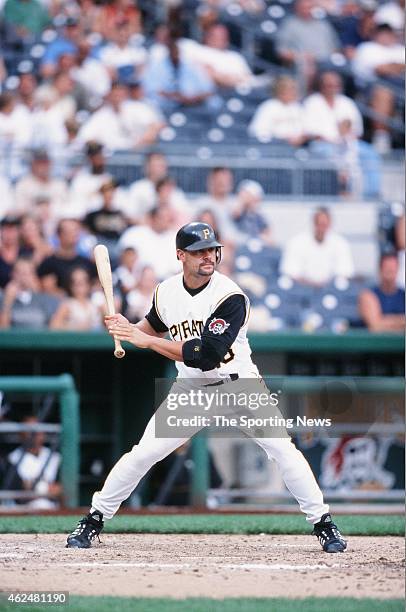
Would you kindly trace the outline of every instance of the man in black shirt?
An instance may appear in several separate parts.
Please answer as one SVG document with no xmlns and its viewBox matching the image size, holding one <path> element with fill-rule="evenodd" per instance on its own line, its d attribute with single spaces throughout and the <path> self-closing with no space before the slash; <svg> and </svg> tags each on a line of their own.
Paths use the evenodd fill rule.
<svg viewBox="0 0 406 612">
<path fill-rule="evenodd" d="M 77 253 L 80 234 L 80 223 L 74 219 L 64 219 L 59 222 L 57 229 L 57 235 L 59 239 L 59 245 L 54 254 L 44 259 L 38 268 L 37 272 L 40 279 L 43 291 L 47 293 L 59 296 L 64 295 L 70 270 L 77 267 L 83 267 L 89 274 L 92 279 L 96 278 L 96 268 L 94 263 L 87 258 Z"/>
<path fill-rule="evenodd" d="M 112 179 L 102 184 L 99 190 L 103 200 L 101 208 L 88 213 L 83 221 L 84 224 L 89 231 L 96 236 L 98 242 L 105 244 L 110 252 L 110 257 L 115 254 L 117 242 L 128 225 L 127 220 L 125 216 L 116 204 L 115 198 L 117 183 Z"/>
</svg>

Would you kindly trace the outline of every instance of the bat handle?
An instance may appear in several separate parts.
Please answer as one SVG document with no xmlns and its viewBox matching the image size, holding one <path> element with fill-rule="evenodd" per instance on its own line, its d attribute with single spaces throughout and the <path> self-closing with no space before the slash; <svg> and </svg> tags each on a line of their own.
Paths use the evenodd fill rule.
<svg viewBox="0 0 406 612">
<path fill-rule="evenodd" d="M 119 359 L 123 358 L 125 355 L 125 351 L 121 345 L 120 341 L 115 339 L 114 340 L 114 344 L 115 348 L 114 352 L 114 356 Z"/>
</svg>

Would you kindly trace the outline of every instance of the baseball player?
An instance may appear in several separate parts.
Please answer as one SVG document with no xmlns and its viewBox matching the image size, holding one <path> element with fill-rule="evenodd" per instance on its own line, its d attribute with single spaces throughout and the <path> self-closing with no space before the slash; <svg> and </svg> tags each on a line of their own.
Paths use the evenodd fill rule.
<svg viewBox="0 0 406 612">
<path fill-rule="evenodd" d="M 241 379 L 252 379 L 254 384 L 264 384 L 255 365 L 251 359 L 251 352 L 247 337 L 247 328 L 249 312 L 249 300 L 236 283 L 216 270 L 216 265 L 220 262 L 222 245 L 218 241 L 212 228 L 207 223 L 193 222 L 181 228 L 176 235 L 177 256 L 183 266 L 183 272 L 160 283 L 156 288 L 151 309 L 144 319 L 134 325 L 120 314 L 106 317 L 106 325 L 110 334 L 122 341 L 127 341 L 142 349 L 148 348 L 176 362 L 178 377 L 171 389 L 188 384 L 194 379 L 197 385 L 207 380 L 207 386 L 220 385 L 229 388 L 242 383 Z M 94 492 L 90 513 L 80 520 L 76 528 L 67 538 L 67 547 L 89 548 L 93 540 L 102 530 L 105 519 L 111 519 L 151 467 L 186 442 L 188 438 L 156 437 L 156 413 L 149 422 L 139 443 L 121 457 L 109 474 L 101 491 Z M 287 487 L 314 528 L 313 534 L 317 536 L 324 551 L 329 553 L 345 551 L 347 545 L 332 519 L 319 487 L 307 461 L 284 430 L 284 436 L 253 438 L 265 451 L 269 459 L 277 462 Z M 170 339 L 163 338 L 169 333 Z"/>
</svg>

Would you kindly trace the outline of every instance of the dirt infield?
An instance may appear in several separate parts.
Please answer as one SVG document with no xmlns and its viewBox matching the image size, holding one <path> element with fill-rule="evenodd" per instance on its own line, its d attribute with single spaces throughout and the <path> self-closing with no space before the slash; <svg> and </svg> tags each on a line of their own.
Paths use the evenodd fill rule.
<svg viewBox="0 0 406 612">
<path fill-rule="evenodd" d="M 403 539 L 398 537 L 350 537 L 348 551 L 343 554 L 328 555 L 322 552 L 316 539 L 309 536 L 237 535 L 201 535 L 107 534 L 102 536 L 102 544 L 95 544 L 91 550 L 64 549 L 65 536 L 51 534 L 31 535 L 3 534 L 0 539 L 0 582 L 2 590 L 62 590 L 81 595 L 105 595 L 167 597 L 179 598 L 204 596 L 213 598 L 232 597 L 345 597 L 398 598 L 404 596 L 404 564 Z"/>
</svg>

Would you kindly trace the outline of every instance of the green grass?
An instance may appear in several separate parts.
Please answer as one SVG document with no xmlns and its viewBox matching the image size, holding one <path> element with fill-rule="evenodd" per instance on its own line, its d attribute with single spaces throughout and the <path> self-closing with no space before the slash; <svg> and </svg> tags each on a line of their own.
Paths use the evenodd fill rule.
<svg viewBox="0 0 406 612">
<path fill-rule="evenodd" d="M 311 526 L 307 524 L 302 515 L 248 514 L 235 514 L 219 515 L 215 514 L 203 515 L 195 514 L 183 515 L 119 515 L 112 520 L 106 522 L 105 533 L 162 533 L 227 534 L 308 534 L 311 530 Z M 337 517 L 337 522 L 341 531 L 347 535 L 368 535 L 372 536 L 395 535 L 404 535 L 405 522 L 403 516 L 383 515 L 344 515 Z M 79 515 L 60 515 L 58 516 L 24 516 L 0 517 L 0 533 L 70 533 L 79 519 Z"/>
<path fill-rule="evenodd" d="M 118 609 L 122 612 L 299 612 L 361 612 L 399 612 L 404 610 L 404 602 L 399 599 L 386 600 L 343 598 L 310 598 L 298 600 L 259 598 L 229 598 L 222 600 L 215 600 L 203 598 L 191 598 L 182 600 L 151 598 L 94 597 L 71 596 L 69 605 L 57 607 L 61 610 L 65 609 L 77 612 L 95 611 L 100 612 L 114 612 Z M 23 604 L 0 604 L 0 610 L 8 611 L 25 610 L 34 612 L 49 611 L 50 606 L 35 606 Z"/>
</svg>

